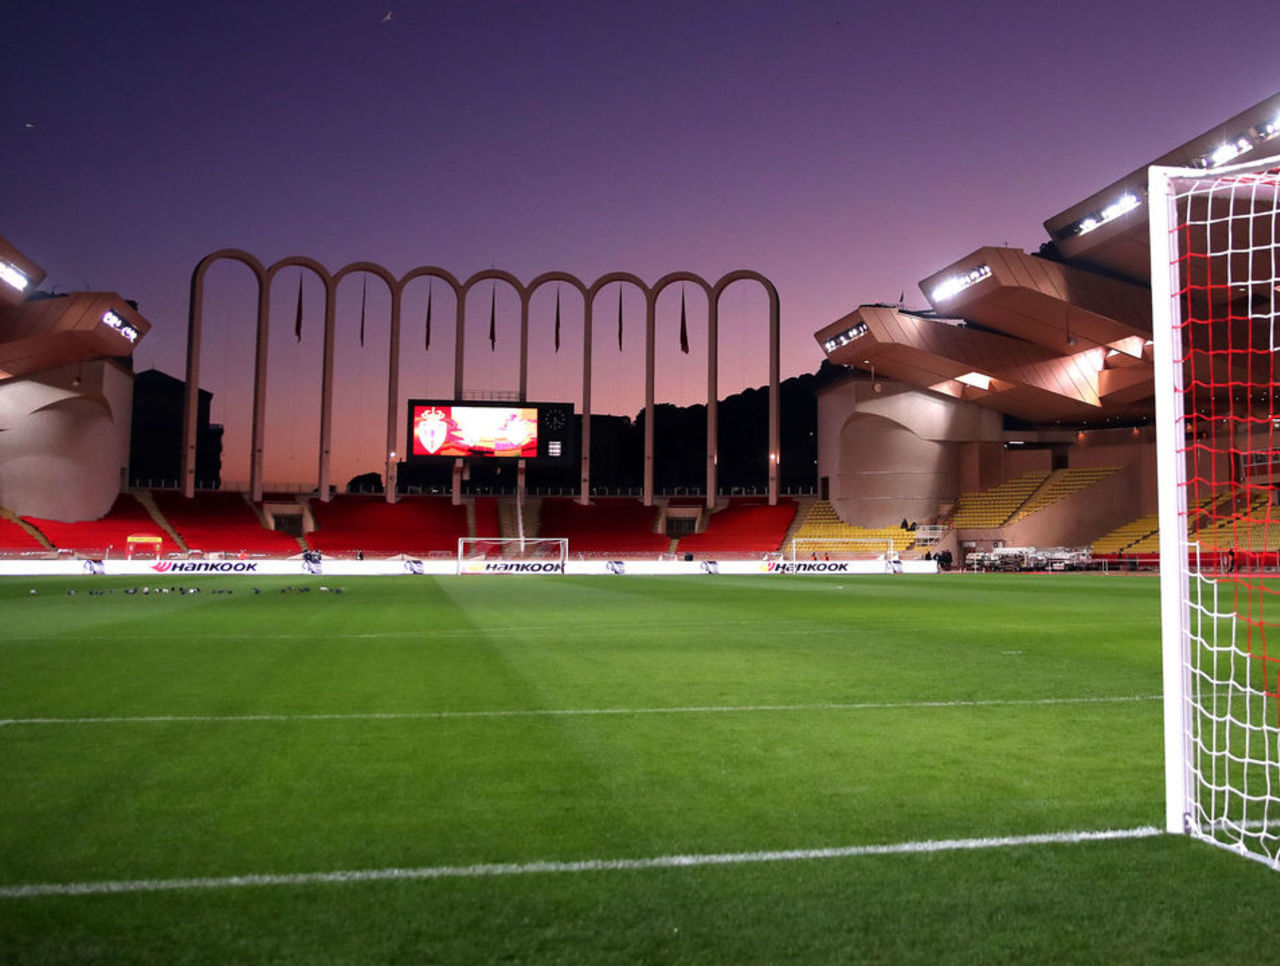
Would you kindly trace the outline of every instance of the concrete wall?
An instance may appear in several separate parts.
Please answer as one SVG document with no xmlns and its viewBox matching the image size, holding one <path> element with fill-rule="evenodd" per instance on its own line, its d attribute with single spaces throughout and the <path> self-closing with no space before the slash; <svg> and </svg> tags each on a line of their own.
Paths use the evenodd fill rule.
<svg viewBox="0 0 1280 966">
<path fill-rule="evenodd" d="M 1130 478 L 1132 489 L 1128 497 L 1132 511 L 1129 520 L 1157 511 L 1157 485 L 1155 435 L 1154 426 L 1135 429 L 1095 430 L 1079 433 L 1069 452 L 1069 464 L 1072 468 L 1106 466 L 1132 467 Z"/>
<path fill-rule="evenodd" d="M 854 379 L 825 391 L 818 399 L 819 476 L 827 478 L 830 499 L 840 517 L 849 523 L 872 527 L 898 524 L 903 518 L 923 522 L 936 517 L 940 506 L 954 500 L 968 478 L 1000 480 L 1003 457 L 1001 417 L 994 411 L 884 380 Z"/>
<path fill-rule="evenodd" d="M 1083 490 L 1065 497 L 1052 505 L 1004 528 L 1003 539 L 1006 546 L 1063 547 L 1077 547 L 1088 546 L 1099 537 L 1143 514 L 1135 510 L 1135 499 L 1141 476 L 1141 467 L 1134 464 Z"/>
<path fill-rule="evenodd" d="M 1015 434 L 1026 446 L 1007 446 L 1001 415 L 996 411 L 882 379 L 877 390 L 870 378 L 853 378 L 824 391 L 818 398 L 819 476 L 827 481 L 829 498 L 844 521 L 865 526 L 895 525 L 904 518 L 928 522 L 964 492 L 985 489 L 1022 474 L 1053 470 L 1053 448 L 1065 453 L 1068 467 L 1120 466 L 1126 469 L 1083 496 L 1068 498 L 1060 507 L 1040 512 L 1014 529 L 961 535 L 985 545 L 996 539 L 1013 546 L 1025 538 L 1031 546 L 1083 545 L 1125 522 L 1156 510 L 1155 429 L 1094 430 L 1077 433 L 1055 430 Z"/>
<path fill-rule="evenodd" d="M 98 519 L 109 511 L 120 490 L 128 464 L 132 395 L 132 373 L 113 362 L 98 360 L 49 370 L 26 377 L 0 381 L 0 504 L 21 515 L 65 521 Z"/>
</svg>

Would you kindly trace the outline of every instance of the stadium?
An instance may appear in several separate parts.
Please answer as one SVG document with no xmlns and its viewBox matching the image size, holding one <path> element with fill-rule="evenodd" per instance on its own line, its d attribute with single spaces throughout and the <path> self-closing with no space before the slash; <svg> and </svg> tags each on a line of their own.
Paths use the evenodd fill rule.
<svg viewBox="0 0 1280 966">
<path fill-rule="evenodd" d="M 0 958 L 9 961 L 506 961 L 679 962 L 920 961 L 1167 962 L 1273 957 L 1268 933 L 1231 924 L 1263 920 L 1280 858 L 1273 811 L 1279 688 L 1266 637 L 1280 537 L 1273 526 L 1276 171 L 1248 166 L 1280 145 L 1280 94 L 1236 115 L 1047 219 L 1039 252 L 985 246 L 921 273 L 926 309 L 864 304 L 814 333 L 827 375 L 812 391 L 814 478 L 788 493 L 780 483 L 789 432 L 777 362 L 778 294 L 755 272 L 643 280 L 652 370 L 654 306 L 664 286 L 687 282 L 707 293 L 713 353 L 716 299 L 730 283 L 758 283 L 769 294 L 771 384 L 759 394 L 751 487 L 719 486 L 720 401 L 709 376 L 703 487 L 662 493 L 653 469 L 663 446 L 650 377 L 637 487 L 603 488 L 589 405 L 468 394 L 460 351 L 451 397 L 401 399 L 392 352 L 382 493 L 336 492 L 323 433 L 311 492 L 276 491 L 262 473 L 260 428 L 272 415 L 255 402 L 250 484 L 244 492 L 215 486 L 218 439 L 198 377 L 202 264 L 194 272 L 187 378 L 133 373 L 129 357 L 152 324 L 118 293 L 41 294 L 44 269 L 8 240 L 0 240 L 0 589 L 9 632 L 1 646 L 0 763 L 16 780 L 0 807 Z M 176 485 L 136 486 L 139 453 L 160 438 Z M 264 286 L 298 256 L 270 265 L 228 249 Z M 1162 625 L 1192 649 L 1185 668 L 1161 656 Z M 458 348 L 466 290 L 497 271 L 462 280 L 431 270 L 458 291 Z M 1180 194 L 1158 196 L 1147 171 L 1168 168 Z M 540 491 L 536 479 L 563 470 L 574 493 Z M 618 275 L 588 283 L 554 272 L 590 299 Z M 1172 245 L 1173 291 L 1151 239 Z M 329 286 L 371 262 L 331 271 L 307 264 Z M 525 300 L 544 281 L 502 276 Z M 515 484 L 491 486 L 497 464 Z"/>
</svg>

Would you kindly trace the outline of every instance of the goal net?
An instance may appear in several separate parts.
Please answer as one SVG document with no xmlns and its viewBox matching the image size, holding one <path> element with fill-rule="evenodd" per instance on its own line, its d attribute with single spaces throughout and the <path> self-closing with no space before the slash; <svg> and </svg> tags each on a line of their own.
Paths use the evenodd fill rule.
<svg viewBox="0 0 1280 966">
<path fill-rule="evenodd" d="M 809 538 L 797 537 L 792 539 L 790 546 L 790 561 L 795 562 L 818 560 L 878 560 L 890 555 L 896 556 L 894 543 L 881 537 L 873 538 Z"/>
<path fill-rule="evenodd" d="M 564 538 L 460 538 L 458 544 L 458 574 L 519 574 L 564 573 L 568 554 L 568 540 Z"/>
<path fill-rule="evenodd" d="M 1279 271 L 1277 229 L 1280 224 L 1280 158 L 1264 162 L 1205 170 L 1152 167 L 1149 178 L 1154 370 L 1157 408 L 1167 830 L 1189 834 L 1280 868 L 1280 587 L 1280 511 L 1274 510 L 1280 481 Z"/>
</svg>

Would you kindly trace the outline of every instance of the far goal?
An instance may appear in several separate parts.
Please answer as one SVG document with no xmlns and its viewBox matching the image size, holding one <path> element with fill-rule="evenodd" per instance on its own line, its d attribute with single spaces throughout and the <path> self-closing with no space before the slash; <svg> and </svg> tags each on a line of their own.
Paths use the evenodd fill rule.
<svg viewBox="0 0 1280 966">
<path fill-rule="evenodd" d="M 1185 833 L 1280 869 L 1280 579 L 1280 288 L 1280 158 L 1257 163 L 1205 169 L 1150 168 L 1149 185 L 1154 374 L 1155 378 L 1165 726 L 1166 830 Z"/>
<path fill-rule="evenodd" d="M 839 561 L 860 560 L 881 560 L 895 555 L 894 542 L 881 537 L 869 538 L 811 538 L 797 537 L 792 539 L 790 546 L 790 562 L 800 562 L 818 560 L 835 560 Z"/>
<path fill-rule="evenodd" d="M 515 574 L 564 573 L 568 554 L 568 538 L 460 538 L 458 543 L 457 570 L 458 574 Z"/>
</svg>

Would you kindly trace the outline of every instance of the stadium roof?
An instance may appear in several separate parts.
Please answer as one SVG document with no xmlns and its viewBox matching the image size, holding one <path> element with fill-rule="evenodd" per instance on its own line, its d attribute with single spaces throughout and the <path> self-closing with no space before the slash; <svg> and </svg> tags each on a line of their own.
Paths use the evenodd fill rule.
<svg viewBox="0 0 1280 966">
<path fill-rule="evenodd" d="M 1034 423 L 1095 422 L 1115 415 L 1142 416 L 1147 412 L 1140 400 L 1151 395 L 1150 362 L 1094 343 L 1066 353 L 960 321 L 888 306 L 863 306 L 817 333 L 832 362 L 866 370 L 875 374 L 983 405 Z"/>
<path fill-rule="evenodd" d="M 29 374 L 62 365 L 103 357 L 130 356 L 138 341 L 149 331 L 150 325 L 128 302 L 116 293 L 75 293 L 70 295 L 31 299 L 15 306 L 0 306 L 0 380 Z"/>
<path fill-rule="evenodd" d="M 122 357 L 131 355 L 138 342 L 150 330 L 150 323 L 139 314 L 135 306 L 113 292 L 90 292 L 56 295 L 35 291 L 45 277 L 45 270 L 0 236 L 0 380 L 101 357 Z"/>
<path fill-rule="evenodd" d="M 1280 152 L 1280 93 L 1230 118 L 1137 169 L 1045 221 L 1044 226 L 1058 251 L 1068 260 L 1079 260 L 1142 282 L 1150 281 L 1150 263 L 1147 210 L 1147 168 L 1151 165 L 1212 168 L 1259 159 Z"/>
<path fill-rule="evenodd" d="M 1051 239 L 1039 256 L 1008 248 L 981 247 L 928 276 L 919 285 L 935 312 L 909 312 L 900 307 L 865 305 L 814 334 L 829 360 L 992 408 L 1031 423 L 1088 423 L 1148 417 L 1152 409 L 1150 265 L 1146 189 L 1146 164 L 1044 222 Z M 1150 163 L 1211 169 L 1280 152 L 1280 93 L 1231 118 Z M 1273 293 L 1221 291 L 1217 297 L 1246 301 L 1273 297 Z M 1257 341 L 1256 331 L 1240 335 L 1241 340 Z"/>
<path fill-rule="evenodd" d="M 5 239 L 0 236 L 0 306 L 17 305 L 27 298 L 45 278 L 45 271 L 39 266 Z"/>
</svg>

